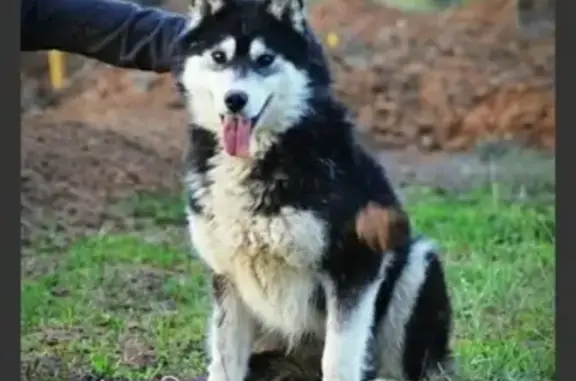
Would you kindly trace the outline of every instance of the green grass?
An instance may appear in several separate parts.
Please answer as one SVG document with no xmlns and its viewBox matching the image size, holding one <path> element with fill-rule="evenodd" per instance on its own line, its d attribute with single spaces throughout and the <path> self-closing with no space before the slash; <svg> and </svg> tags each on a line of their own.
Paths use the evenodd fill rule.
<svg viewBox="0 0 576 381">
<path fill-rule="evenodd" d="M 178 197 L 157 197 L 146 195 L 122 204 L 129 212 L 155 226 L 154 235 L 165 234 L 172 238 L 165 240 L 150 239 L 148 234 L 93 236 L 77 242 L 64 253 L 40 249 L 33 260 L 25 260 L 22 286 L 21 321 L 23 362 L 22 373 L 30 380 L 62 380 L 64 372 L 81 374 L 92 373 L 108 379 L 142 380 L 170 373 L 182 378 L 194 376 L 203 370 L 204 322 L 209 303 L 203 267 L 182 248 L 185 241 L 183 229 L 174 224 L 183 218 Z M 551 381 L 555 375 L 554 332 L 554 206 L 504 203 L 496 204 L 487 196 L 480 194 L 458 199 L 419 193 L 410 208 L 418 230 L 435 238 L 445 250 L 444 259 L 456 315 L 454 344 L 463 381 Z"/>
</svg>

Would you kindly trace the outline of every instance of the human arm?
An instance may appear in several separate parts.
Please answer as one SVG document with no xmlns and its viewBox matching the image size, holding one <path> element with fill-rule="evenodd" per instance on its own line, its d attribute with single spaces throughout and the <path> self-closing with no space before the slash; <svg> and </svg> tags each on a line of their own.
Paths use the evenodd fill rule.
<svg viewBox="0 0 576 381">
<path fill-rule="evenodd" d="M 21 51 L 33 51 L 54 49 L 86 56 L 118 67 L 163 72 L 170 71 L 174 57 L 180 48 L 179 41 L 187 26 L 186 16 L 154 8 L 145 8 L 130 2 L 118 0 L 21 0 Z"/>
</svg>

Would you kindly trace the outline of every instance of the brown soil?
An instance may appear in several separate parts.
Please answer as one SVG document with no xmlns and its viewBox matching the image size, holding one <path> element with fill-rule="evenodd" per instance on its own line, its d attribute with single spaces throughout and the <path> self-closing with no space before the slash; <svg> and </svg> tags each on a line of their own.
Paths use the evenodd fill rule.
<svg viewBox="0 0 576 381">
<path fill-rule="evenodd" d="M 553 151 L 555 138 L 554 73 L 554 41 L 552 37 L 523 38 L 516 29 L 513 0 L 483 0 L 466 8 L 435 14 L 408 15 L 381 6 L 369 5 L 363 0 L 335 0 L 317 5 L 311 13 L 314 26 L 322 35 L 334 31 L 342 43 L 329 51 L 335 74 L 337 91 L 343 100 L 357 113 L 363 129 L 380 148 L 417 148 L 424 151 L 446 151 L 467 149 L 482 141 L 496 138 L 519 140 L 536 147 Z M 51 107 L 22 115 L 22 225 L 24 238 L 44 228 L 50 221 L 60 228 L 81 230 L 98 228 L 105 215 L 105 207 L 111 199 L 140 190 L 173 189 L 178 187 L 178 170 L 185 139 L 186 116 L 177 106 L 177 94 L 169 76 L 142 75 L 98 65 L 80 79 Z M 23 89 L 31 84 L 25 78 L 33 77 L 39 84 L 46 80 L 28 73 L 22 82 Z"/>
<path fill-rule="evenodd" d="M 465 8 L 434 15 L 406 16 L 397 11 L 359 1 L 336 0 L 319 6 L 315 13 L 315 26 L 324 33 L 332 32 L 346 36 L 345 43 L 331 50 L 337 82 L 336 87 L 342 99 L 356 111 L 366 132 L 383 147 L 403 148 L 414 144 L 424 151 L 438 150 L 459 150 L 469 148 L 479 141 L 496 138 L 521 140 L 531 145 L 553 150 L 555 137 L 554 72 L 554 40 L 552 36 L 527 40 L 516 27 L 514 1 L 506 0 L 481 0 Z"/>
</svg>

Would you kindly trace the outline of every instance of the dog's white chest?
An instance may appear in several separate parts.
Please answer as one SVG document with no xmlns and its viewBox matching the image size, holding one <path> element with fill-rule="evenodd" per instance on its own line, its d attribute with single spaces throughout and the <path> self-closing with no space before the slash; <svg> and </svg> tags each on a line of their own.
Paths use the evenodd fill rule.
<svg viewBox="0 0 576 381">
<path fill-rule="evenodd" d="M 244 261 L 239 258 L 234 263 L 235 268 L 234 281 L 239 292 L 246 305 L 263 324 L 266 328 L 279 332 L 287 337 L 296 339 L 304 333 L 319 333 L 322 329 L 322 321 L 312 299 L 318 284 L 312 271 L 296 270 L 279 261 L 256 258 L 248 259 Z"/>
<path fill-rule="evenodd" d="M 213 218 L 209 220 L 196 216 L 189 216 L 190 230 L 193 243 L 198 250 L 200 255 L 211 265 L 216 272 L 224 273 L 232 271 L 235 258 L 261 260 L 261 265 L 265 266 L 265 261 L 277 261 L 282 262 L 287 266 L 298 268 L 308 268 L 316 266 L 323 253 L 325 242 L 325 230 L 322 223 L 307 211 L 297 211 L 292 208 L 286 208 L 278 215 L 270 217 L 254 216 L 246 212 L 232 198 L 226 207 L 215 209 Z"/>
<path fill-rule="evenodd" d="M 212 266 L 215 271 L 223 273 L 232 271 L 231 265 L 233 257 L 255 257 L 276 258 L 295 268 L 308 268 L 316 266 L 323 254 L 327 241 L 327 225 L 310 210 L 300 210 L 287 206 L 281 207 L 278 213 L 273 215 L 263 215 L 254 213 L 251 209 L 255 201 L 249 190 L 242 182 L 246 172 L 246 167 L 218 156 L 214 160 L 214 167 L 208 174 L 213 185 L 207 193 L 205 189 L 198 189 L 196 193 L 201 193 L 200 202 L 209 218 L 190 215 L 189 221 L 193 243 L 200 252 L 199 254 Z"/>
<path fill-rule="evenodd" d="M 309 302 L 316 285 L 314 275 L 327 243 L 326 224 L 311 211 L 300 210 L 290 207 L 282 207 L 279 213 L 269 216 L 257 215 L 250 211 L 253 200 L 245 187 L 238 180 L 240 173 L 238 169 L 221 166 L 214 169 L 211 175 L 214 186 L 200 200 L 208 218 L 189 213 L 189 228 L 192 241 L 198 253 L 215 272 L 227 275 L 236 285 L 245 302 L 266 325 L 289 334 L 299 331 L 312 329 L 310 314 L 315 313 Z"/>
<path fill-rule="evenodd" d="M 265 218 L 247 217 L 231 206 L 225 215 L 218 215 L 211 221 L 192 216 L 190 229 L 192 240 L 199 254 L 215 272 L 225 274 L 235 283 L 236 287 L 245 303 L 268 328 L 281 332 L 287 336 L 296 336 L 305 332 L 318 331 L 316 311 L 311 301 L 317 283 L 315 277 L 316 267 L 324 246 L 324 233 L 319 224 L 310 223 L 311 218 L 292 211 L 287 212 L 283 217 Z"/>
</svg>

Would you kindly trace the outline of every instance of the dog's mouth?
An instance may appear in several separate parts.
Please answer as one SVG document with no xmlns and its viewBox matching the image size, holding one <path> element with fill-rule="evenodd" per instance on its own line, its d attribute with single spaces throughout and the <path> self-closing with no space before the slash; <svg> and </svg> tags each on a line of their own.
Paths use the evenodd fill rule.
<svg viewBox="0 0 576 381">
<path fill-rule="evenodd" d="M 248 118 L 241 114 L 231 114 L 229 113 L 220 115 L 223 131 L 223 143 L 225 151 L 232 156 L 245 157 L 249 157 L 250 155 L 249 151 L 250 139 L 252 131 L 259 121 L 265 110 L 269 104 L 272 96 L 269 96 L 265 101 L 263 106 L 257 115 L 251 118 Z"/>
</svg>

